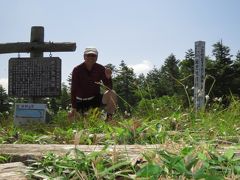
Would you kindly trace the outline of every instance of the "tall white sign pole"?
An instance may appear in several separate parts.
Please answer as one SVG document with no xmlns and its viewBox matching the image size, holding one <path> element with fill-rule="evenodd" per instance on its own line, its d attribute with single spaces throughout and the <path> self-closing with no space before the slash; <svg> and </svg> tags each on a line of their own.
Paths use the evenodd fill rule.
<svg viewBox="0 0 240 180">
<path fill-rule="evenodd" d="M 198 110 L 204 107 L 205 99 L 205 86 L 204 82 L 205 76 L 205 42 L 203 41 L 196 41 L 195 44 L 195 52 L 194 71 L 194 105 L 196 110 Z"/>
</svg>

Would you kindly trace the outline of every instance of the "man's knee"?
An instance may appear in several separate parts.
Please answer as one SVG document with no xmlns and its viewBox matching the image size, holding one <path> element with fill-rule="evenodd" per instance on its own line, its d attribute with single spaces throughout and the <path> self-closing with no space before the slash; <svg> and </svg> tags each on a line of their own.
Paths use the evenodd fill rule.
<svg viewBox="0 0 240 180">
<path fill-rule="evenodd" d="M 114 101 L 112 103 L 117 103 L 116 102 L 117 100 L 117 96 L 115 91 L 113 90 L 107 90 L 103 95 L 103 96 L 102 100 L 103 104 L 107 104 L 109 101 L 111 103 L 111 101 Z"/>
</svg>

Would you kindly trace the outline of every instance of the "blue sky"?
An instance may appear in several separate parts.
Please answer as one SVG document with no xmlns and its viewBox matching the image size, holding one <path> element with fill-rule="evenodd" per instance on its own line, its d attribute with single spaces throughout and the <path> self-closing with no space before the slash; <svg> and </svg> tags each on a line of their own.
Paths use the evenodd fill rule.
<svg viewBox="0 0 240 180">
<path fill-rule="evenodd" d="M 44 26 L 45 30 L 45 41 L 62 42 L 76 42 L 77 48 L 75 52 L 65 52 L 53 53 L 53 55 L 62 58 L 62 80 L 66 81 L 67 77 L 71 72 L 74 67 L 83 61 L 83 51 L 86 46 L 94 46 L 98 48 L 99 52 L 99 57 L 98 62 L 104 65 L 110 63 L 118 66 L 123 59 L 127 65 L 134 68 L 136 73 L 144 72 L 145 73 L 155 66 L 160 67 L 168 56 L 172 53 L 179 59 L 183 59 L 186 51 L 191 48 L 194 49 L 194 42 L 200 40 L 206 41 L 206 55 L 211 55 L 212 45 L 222 39 L 224 44 L 230 47 L 232 55 L 236 55 L 237 51 L 240 50 L 240 22 L 239 24 L 240 13 L 239 9 L 240 5 L 240 0 L 123 0 L 119 1 L 109 0 L 71 0 L 67 1 L 61 0 L 1 0 L 0 13 L 0 20 L 1 24 L 0 33 L 0 43 L 17 42 L 26 42 L 30 40 L 30 31 L 32 26 Z M 6 89 L 8 74 L 8 60 L 12 57 L 18 57 L 17 53 L 11 54 L 0 54 L 0 82 Z M 20 57 L 29 57 L 28 53 L 21 53 Z M 49 56 L 49 53 L 45 53 L 44 56 Z"/>
</svg>

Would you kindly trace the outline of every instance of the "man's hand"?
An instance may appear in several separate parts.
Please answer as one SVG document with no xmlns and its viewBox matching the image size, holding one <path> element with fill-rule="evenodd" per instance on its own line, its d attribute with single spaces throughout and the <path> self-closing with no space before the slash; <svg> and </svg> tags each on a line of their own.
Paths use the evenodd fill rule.
<svg viewBox="0 0 240 180">
<path fill-rule="evenodd" d="M 105 75 L 107 79 L 110 79 L 112 74 L 112 70 L 109 68 L 105 68 Z"/>
</svg>

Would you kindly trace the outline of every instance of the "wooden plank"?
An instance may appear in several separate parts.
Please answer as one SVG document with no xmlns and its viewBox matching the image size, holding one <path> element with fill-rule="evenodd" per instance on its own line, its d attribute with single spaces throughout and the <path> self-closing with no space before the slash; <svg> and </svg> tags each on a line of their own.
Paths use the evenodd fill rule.
<svg viewBox="0 0 240 180">
<path fill-rule="evenodd" d="M 30 157 L 34 158 L 38 158 L 42 157 L 45 153 L 50 152 L 52 152 L 58 155 L 63 155 L 72 150 L 74 150 L 75 146 L 73 145 L 48 144 L 47 145 L 33 144 L 32 144 L 1 144 L 0 147 L 0 154 L 10 155 L 13 156 L 18 156 L 14 158 L 16 158 L 19 162 L 18 158 L 27 159 Z M 178 144 L 173 142 L 169 142 L 169 143 L 162 144 L 148 145 L 119 145 L 113 146 L 115 145 L 108 146 L 107 150 L 110 154 L 113 153 L 117 152 L 121 154 L 126 155 L 126 157 L 132 160 L 137 158 L 142 157 L 142 153 L 149 151 L 160 150 L 166 150 L 173 153 L 178 153 L 184 146 L 185 148 L 185 144 Z M 101 151 L 104 147 L 104 145 L 77 145 L 77 148 L 87 154 L 96 151 Z M 235 152 L 235 157 L 239 157 L 240 155 L 240 148 L 236 148 L 229 146 L 226 147 L 222 146 L 217 149 L 220 153 L 224 153 L 227 149 L 232 148 Z"/>
<path fill-rule="evenodd" d="M 65 42 L 63 43 L 45 42 L 44 43 L 32 42 L 31 43 L 27 42 L 19 42 L 17 43 L 10 43 L 0 44 L 0 54 L 9 53 L 18 53 L 24 52 L 28 53 L 33 51 L 46 52 L 60 52 L 75 51 L 76 49 L 76 43 Z"/>
<path fill-rule="evenodd" d="M 237 145 L 233 146 L 235 145 L 224 144 L 221 144 L 217 145 L 217 151 L 222 154 L 226 152 L 227 150 L 232 149 L 234 152 L 234 157 L 236 158 L 240 158 L 240 145 Z"/>
<path fill-rule="evenodd" d="M 63 155 L 72 150 L 74 150 L 75 146 L 73 145 L 48 144 L 47 145 L 31 144 L 1 144 L 0 147 L 0 154 L 4 154 L 21 157 L 24 159 L 31 157 L 33 157 L 37 158 L 42 157 L 45 153 L 50 152 L 52 152 L 58 155 Z M 174 153 L 178 152 L 178 151 L 184 147 L 184 144 L 180 145 L 172 142 L 168 144 L 143 145 L 119 145 L 113 146 L 115 145 L 108 146 L 107 150 L 110 154 L 116 152 L 126 155 L 129 159 L 134 159 L 140 157 L 143 152 L 154 150 L 159 150 L 164 149 Z M 78 145 L 77 148 L 85 153 L 90 153 L 96 151 L 100 151 L 106 146 L 102 145 Z"/>
<path fill-rule="evenodd" d="M 19 162 L 16 162 L 12 163 L 0 164 L 0 179 L 3 180 L 27 180 L 27 178 L 25 174 L 27 173 L 27 168 L 23 163 Z"/>
</svg>

